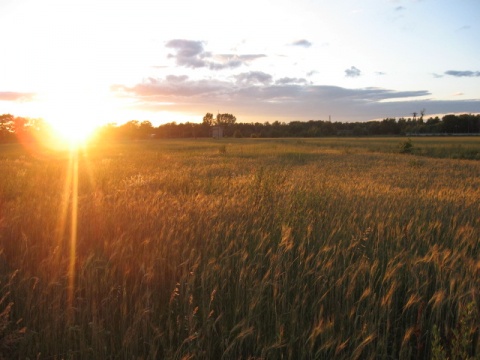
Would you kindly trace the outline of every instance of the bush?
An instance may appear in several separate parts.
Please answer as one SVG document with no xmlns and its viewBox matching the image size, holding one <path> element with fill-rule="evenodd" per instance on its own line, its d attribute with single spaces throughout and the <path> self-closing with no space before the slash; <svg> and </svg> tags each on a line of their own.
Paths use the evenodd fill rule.
<svg viewBox="0 0 480 360">
<path fill-rule="evenodd" d="M 399 152 L 403 154 L 408 154 L 412 153 L 413 149 L 413 144 L 410 138 L 408 140 L 402 143 L 400 143 L 400 148 Z"/>
</svg>

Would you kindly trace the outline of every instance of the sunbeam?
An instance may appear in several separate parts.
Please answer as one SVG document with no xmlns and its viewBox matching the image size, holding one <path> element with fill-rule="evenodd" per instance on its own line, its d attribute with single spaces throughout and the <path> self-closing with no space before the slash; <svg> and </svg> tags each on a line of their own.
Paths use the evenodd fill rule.
<svg viewBox="0 0 480 360">
<path fill-rule="evenodd" d="M 68 307 L 69 321 L 72 322 L 74 315 L 73 311 L 75 287 L 76 263 L 76 252 L 78 212 L 78 149 L 73 149 L 70 153 L 70 160 L 69 162 L 70 166 L 69 170 L 71 183 L 71 215 L 70 238 L 69 264 L 68 277 Z"/>
</svg>

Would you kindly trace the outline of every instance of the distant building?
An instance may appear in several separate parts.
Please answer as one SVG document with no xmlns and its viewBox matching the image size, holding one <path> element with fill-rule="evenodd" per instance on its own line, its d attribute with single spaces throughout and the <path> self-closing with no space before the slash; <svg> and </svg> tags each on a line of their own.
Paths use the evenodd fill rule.
<svg viewBox="0 0 480 360">
<path fill-rule="evenodd" d="M 222 126 L 213 126 L 211 130 L 212 132 L 212 137 L 217 139 L 222 138 L 223 138 L 223 133 L 224 131 Z"/>
</svg>

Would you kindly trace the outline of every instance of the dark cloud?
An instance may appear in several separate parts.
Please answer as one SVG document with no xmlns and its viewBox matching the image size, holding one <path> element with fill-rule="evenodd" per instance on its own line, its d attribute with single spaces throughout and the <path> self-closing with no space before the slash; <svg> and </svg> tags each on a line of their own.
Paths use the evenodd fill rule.
<svg viewBox="0 0 480 360">
<path fill-rule="evenodd" d="M 35 93 L 31 93 L 13 92 L 0 92 L 0 101 L 32 101 L 35 95 Z"/>
<path fill-rule="evenodd" d="M 373 87 L 357 89 L 351 89 L 335 86 L 305 84 L 305 79 L 293 78 L 281 78 L 274 83 L 271 75 L 263 72 L 251 71 L 234 76 L 236 82 L 216 80 L 192 80 L 187 76 L 179 76 L 169 75 L 165 79 L 149 78 L 132 87 L 113 85 L 110 89 L 118 94 L 128 94 L 141 97 L 161 96 L 172 97 L 203 96 L 222 96 L 226 95 L 246 97 L 252 100 L 274 100 L 278 98 L 285 100 L 297 102 L 308 101 L 335 101 L 347 99 L 351 101 L 374 102 L 395 99 L 418 97 L 430 95 L 427 90 L 413 91 L 397 91 Z"/>
<path fill-rule="evenodd" d="M 246 65 L 255 60 L 267 56 L 263 54 L 247 54 L 243 55 L 229 54 L 225 54 L 215 55 L 204 50 L 204 43 L 201 41 L 196 41 L 180 39 L 175 39 L 167 42 L 166 47 L 176 50 L 174 54 L 169 54 L 167 57 L 175 59 L 177 65 L 192 68 L 208 68 L 212 70 L 234 69 L 244 65 Z"/>
<path fill-rule="evenodd" d="M 302 79 L 285 78 L 274 81 L 271 75 L 259 72 L 246 72 L 231 79 L 237 81 L 205 80 L 193 80 L 186 76 L 168 76 L 162 79 L 150 78 L 132 87 L 120 85 L 112 86 L 111 90 L 119 96 L 127 96 L 136 100 L 136 105 L 139 109 L 155 111 L 163 108 L 167 102 L 170 111 L 188 111 L 204 113 L 205 109 L 221 107 L 238 116 L 269 120 L 277 118 L 283 121 L 318 119 L 326 119 L 331 114 L 334 121 L 360 121 L 390 117 L 408 116 L 415 109 L 427 108 L 429 113 L 480 112 L 480 100 L 437 101 L 424 98 L 432 94 L 427 90 L 401 91 L 371 87 L 354 89 L 333 86 L 304 84 Z"/>
<path fill-rule="evenodd" d="M 361 71 L 357 68 L 355 66 L 351 66 L 351 68 L 345 70 L 345 76 L 353 78 L 358 77 L 361 75 Z"/>
<path fill-rule="evenodd" d="M 300 40 L 295 41 L 289 45 L 296 46 L 298 46 L 306 48 L 313 46 L 311 45 L 313 44 L 309 41 L 305 39 L 302 39 Z"/>
<path fill-rule="evenodd" d="M 450 70 L 445 72 L 446 75 L 449 75 L 457 77 L 480 77 L 480 71 L 462 71 Z"/>
<path fill-rule="evenodd" d="M 171 58 L 175 58 L 177 65 L 194 68 L 205 67 L 207 63 L 203 59 L 208 56 L 208 53 L 204 53 L 203 44 L 201 41 L 195 41 L 180 39 L 174 39 L 166 43 L 166 47 L 176 50 L 176 54 L 169 54 L 168 57 Z"/>
</svg>

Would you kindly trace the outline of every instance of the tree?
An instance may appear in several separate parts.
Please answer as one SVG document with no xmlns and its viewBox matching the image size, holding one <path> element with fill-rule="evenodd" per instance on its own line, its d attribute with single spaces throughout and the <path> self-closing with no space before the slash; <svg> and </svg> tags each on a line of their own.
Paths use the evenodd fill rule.
<svg viewBox="0 0 480 360">
<path fill-rule="evenodd" d="M 4 115 L 0 115 L 0 142 L 3 142 L 8 141 L 14 137 L 14 133 L 15 127 L 14 122 L 15 118 L 13 115 L 9 114 L 2 114 Z"/>
<path fill-rule="evenodd" d="M 424 123 L 423 122 L 423 118 L 425 114 L 425 111 L 427 110 L 423 109 L 420 111 L 420 122 Z"/>
<path fill-rule="evenodd" d="M 223 125 L 225 126 L 234 125 L 236 121 L 236 117 L 234 115 L 226 113 L 222 114 L 217 114 L 217 116 L 215 120 L 215 124 L 218 125 Z"/>
<path fill-rule="evenodd" d="M 203 118 L 203 125 L 207 126 L 209 127 L 213 125 L 213 114 L 211 113 L 207 113 Z"/>
<path fill-rule="evenodd" d="M 138 138 L 139 133 L 138 131 L 140 127 L 140 122 L 137 120 L 132 120 L 122 125 L 118 128 L 120 137 L 123 138 L 129 139 L 133 139 Z"/>
<path fill-rule="evenodd" d="M 148 137 L 154 133 L 154 129 L 151 122 L 147 120 L 141 122 L 138 129 L 141 137 L 143 138 L 147 138 Z"/>
</svg>

